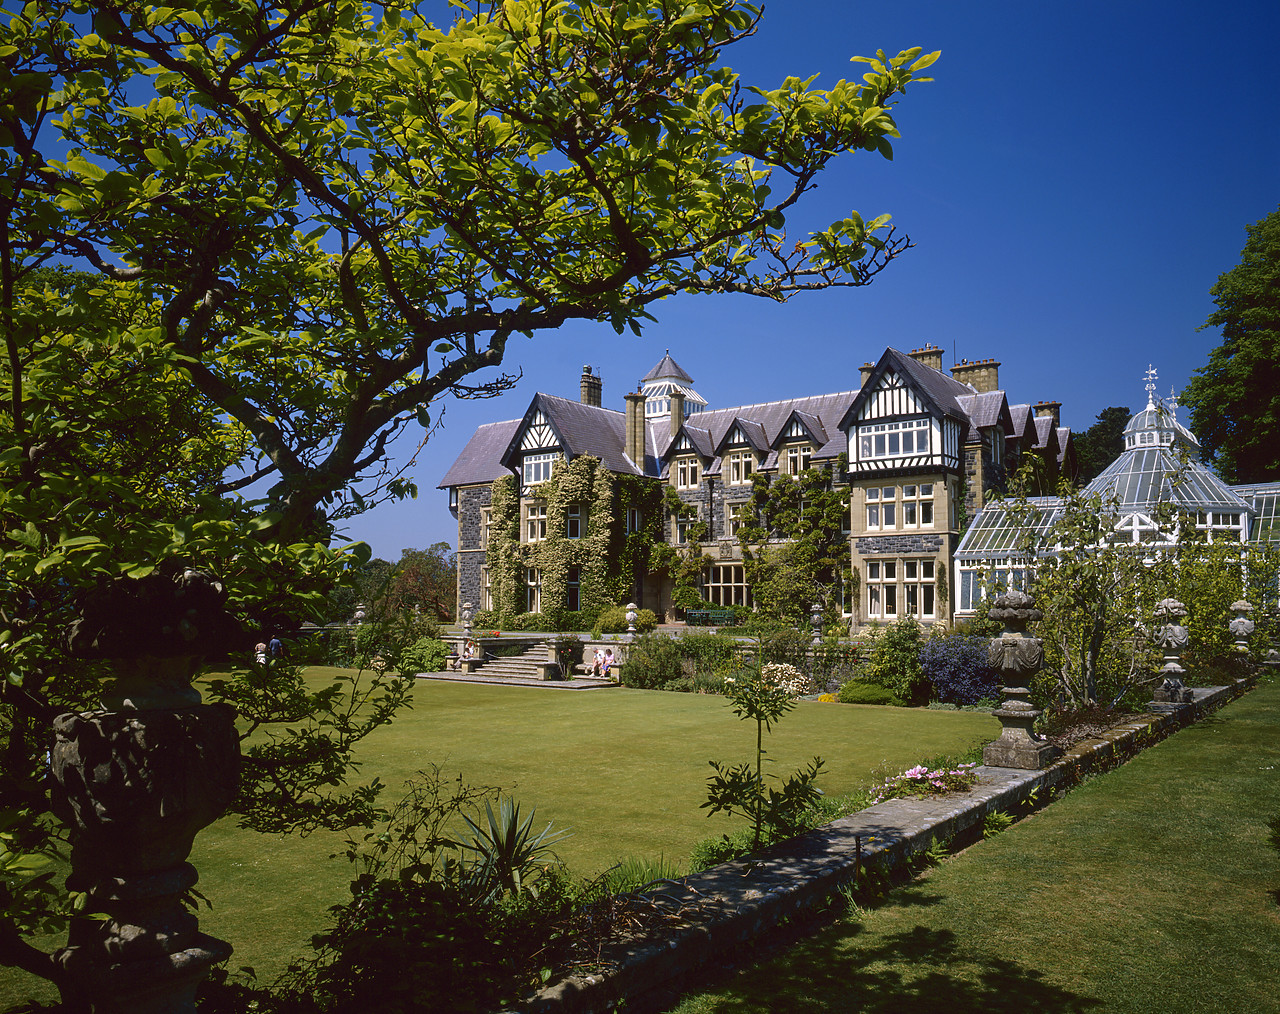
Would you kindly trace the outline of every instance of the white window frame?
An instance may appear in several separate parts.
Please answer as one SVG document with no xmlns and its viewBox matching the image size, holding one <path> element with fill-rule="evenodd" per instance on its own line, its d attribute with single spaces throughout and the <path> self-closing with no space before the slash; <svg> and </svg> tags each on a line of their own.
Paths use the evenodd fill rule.
<svg viewBox="0 0 1280 1014">
<path fill-rule="evenodd" d="M 697 456 L 686 456 L 676 459 L 676 489 L 697 489 L 699 485 L 700 461 Z"/>
<path fill-rule="evenodd" d="M 626 529 L 627 533 L 634 533 L 641 531 L 643 520 L 642 511 L 638 508 L 628 508 L 626 518 Z"/>
<path fill-rule="evenodd" d="M 531 454 L 525 454 L 522 460 L 522 483 L 526 488 L 546 481 L 551 478 L 554 463 L 559 456 L 559 452 L 542 452 Z"/>
<path fill-rule="evenodd" d="M 812 445 L 808 443 L 787 445 L 785 450 L 787 466 L 787 475 L 798 476 L 809 469 L 813 452 Z"/>
<path fill-rule="evenodd" d="M 582 538 L 584 511 L 581 503 L 572 503 L 566 506 L 566 529 L 565 538 L 577 540 Z"/>
<path fill-rule="evenodd" d="M 935 520 L 933 482 L 928 483 L 904 484 L 901 488 L 901 515 L 903 528 L 933 528 Z"/>
<path fill-rule="evenodd" d="M 936 561 L 932 558 L 917 558 L 902 560 L 903 580 L 903 607 L 906 614 L 913 615 L 920 619 L 935 619 L 937 605 L 936 582 Z"/>
<path fill-rule="evenodd" d="M 725 532 L 728 537 L 736 538 L 744 521 L 746 501 L 725 504 Z"/>
<path fill-rule="evenodd" d="M 526 504 L 526 527 L 525 531 L 527 543 L 535 543 L 545 540 L 547 536 L 547 504 L 539 500 Z"/>
<path fill-rule="evenodd" d="M 732 451 L 727 455 L 728 465 L 728 485 L 749 485 L 755 466 L 755 457 L 753 452 L 749 449 Z"/>
<path fill-rule="evenodd" d="M 481 583 L 480 608 L 487 611 L 493 609 L 492 580 L 492 572 L 487 565 L 481 567 Z"/>
<path fill-rule="evenodd" d="M 526 601 L 527 611 L 537 613 L 542 611 L 541 595 L 542 591 L 542 577 L 540 568 L 525 568 Z"/>
<path fill-rule="evenodd" d="M 865 424 L 858 427 L 859 460 L 916 456 L 930 453 L 931 418 L 927 417 L 880 423 Z"/>
<path fill-rule="evenodd" d="M 897 493 L 899 489 L 895 486 L 881 487 L 877 486 L 865 489 L 866 505 L 865 509 L 866 531 L 892 531 L 897 529 Z"/>
<path fill-rule="evenodd" d="M 869 619 L 893 620 L 899 616 L 898 580 L 897 575 L 898 563 L 896 559 L 866 561 L 867 615 Z"/>
</svg>

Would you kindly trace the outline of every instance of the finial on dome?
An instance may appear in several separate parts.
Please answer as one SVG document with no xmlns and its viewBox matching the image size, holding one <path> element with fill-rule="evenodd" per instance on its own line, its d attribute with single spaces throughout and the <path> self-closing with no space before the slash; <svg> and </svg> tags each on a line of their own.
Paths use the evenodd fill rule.
<svg viewBox="0 0 1280 1014">
<path fill-rule="evenodd" d="M 1156 386 L 1154 382 L 1157 378 L 1157 372 L 1153 365 L 1149 365 L 1145 375 L 1147 382 L 1145 388 L 1148 393 L 1148 408 L 1155 408 L 1155 396 Z"/>
</svg>

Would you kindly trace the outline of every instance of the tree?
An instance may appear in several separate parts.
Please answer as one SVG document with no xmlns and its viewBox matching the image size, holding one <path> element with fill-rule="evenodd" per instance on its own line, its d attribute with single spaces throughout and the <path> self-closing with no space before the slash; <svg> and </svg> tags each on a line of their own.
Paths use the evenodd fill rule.
<svg viewBox="0 0 1280 1014">
<path fill-rule="evenodd" d="M 397 611 L 419 611 L 435 619 L 448 620 L 452 617 L 452 607 L 456 594 L 457 565 L 452 546 L 446 542 L 437 542 L 425 550 L 407 549 L 403 551 L 388 593 L 390 608 Z"/>
<path fill-rule="evenodd" d="M 1112 406 L 1105 409 L 1097 415 L 1095 423 L 1074 439 L 1079 463 L 1078 481 L 1082 485 L 1086 485 L 1116 459 L 1124 450 L 1123 432 L 1132 414 L 1128 407 Z"/>
<path fill-rule="evenodd" d="M 911 244 L 880 217 L 865 222 L 856 212 L 824 229 L 788 238 L 785 220 L 832 159 L 858 149 L 890 156 L 895 98 L 937 57 L 917 50 L 870 59 L 861 83 L 840 82 L 826 92 L 794 77 L 772 90 L 747 90 L 720 60 L 725 49 L 756 31 L 758 10 L 735 0 L 668 6 L 514 0 L 437 27 L 419 12 L 342 0 L 180 2 L 166 7 L 46 0 L 12 11 L 0 27 L 0 332 L 4 347 L 0 458 L 0 666 L 12 688 L 0 725 L 25 756 L 17 808 L 30 815 L 45 804 L 37 775 L 49 713 L 88 705 L 95 692 L 60 637 L 78 596 L 103 584 L 188 565 L 209 569 L 229 589 L 234 613 L 257 624 L 317 607 L 343 570 L 368 557 L 329 548 L 334 521 L 415 486 L 385 467 L 388 442 L 416 423 L 429 433 L 436 399 L 493 395 L 514 383 L 513 375 L 475 376 L 503 366 L 509 339 L 581 318 L 639 332 L 651 303 L 678 293 L 742 292 L 780 301 L 799 291 L 865 284 Z M 225 693 L 242 702 L 300 704 L 295 687 L 257 688 L 243 679 Z M 96 285 L 61 290 L 37 272 L 68 260 L 95 273 Z M 0 925 L 6 945 L 36 923 Z M 269 482 L 263 501 L 238 497 Z"/>
<path fill-rule="evenodd" d="M 1210 352 L 1208 363 L 1195 372 L 1182 395 L 1182 402 L 1190 407 L 1190 423 L 1201 444 L 1205 457 L 1229 484 L 1280 481 L 1280 208 L 1261 219 L 1245 228 L 1248 236 L 1239 265 L 1222 274 L 1210 291 L 1218 308 L 1201 327 L 1222 327 L 1222 343 Z"/>
</svg>

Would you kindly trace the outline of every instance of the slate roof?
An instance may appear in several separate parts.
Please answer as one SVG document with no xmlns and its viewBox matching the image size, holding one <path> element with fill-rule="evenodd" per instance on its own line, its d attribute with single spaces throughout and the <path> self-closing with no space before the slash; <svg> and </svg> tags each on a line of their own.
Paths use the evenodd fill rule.
<svg viewBox="0 0 1280 1014">
<path fill-rule="evenodd" d="M 436 488 L 443 488 L 488 483 L 512 472 L 502 465 L 502 457 L 523 420 L 516 419 L 480 425 Z"/>
<path fill-rule="evenodd" d="M 856 391 L 842 392 L 717 409 L 709 409 L 695 415 L 696 427 L 706 433 L 709 443 L 704 458 L 714 455 L 735 422 L 746 422 L 751 428 L 749 439 L 760 441 L 756 448 L 764 450 L 773 446 L 795 413 L 800 413 L 818 427 L 815 436 L 821 435 L 826 441 L 812 455 L 816 460 L 833 459 L 847 449 L 845 435 L 839 428 L 839 422 L 857 395 Z M 659 437 L 654 446 L 661 448 L 665 459 L 670 453 L 667 419 L 656 419 L 652 422 Z M 687 420 L 683 429 L 692 436 L 693 428 Z"/>
<path fill-rule="evenodd" d="M 1058 441 L 1058 429 L 1054 424 L 1052 417 L 1046 416 L 1038 416 L 1033 419 L 1035 426 L 1036 440 L 1034 447 L 1039 450 L 1052 450 L 1056 460 L 1060 455 L 1062 446 Z"/>
<path fill-rule="evenodd" d="M 625 453 L 625 414 L 619 411 L 585 404 L 581 402 L 538 392 L 525 417 L 529 417 L 540 407 L 561 440 L 567 456 L 571 459 L 584 454 L 599 458 L 607 468 L 618 474 L 641 474 L 641 463 L 630 462 Z M 509 446 L 505 459 L 513 464 L 519 455 L 519 446 Z"/>
<path fill-rule="evenodd" d="M 1013 424 L 1009 436 L 1024 441 L 1029 437 L 1034 437 L 1034 432 L 1029 433 L 1030 421 L 1033 417 L 1031 404 L 1009 405 L 1010 418 Z M 1023 445 L 1029 448 L 1033 444 L 1027 443 Z"/>
<path fill-rule="evenodd" d="M 693 380 L 674 360 L 667 350 L 662 360 L 642 378 L 642 383 L 660 379 L 672 379 L 691 384 Z"/>
</svg>

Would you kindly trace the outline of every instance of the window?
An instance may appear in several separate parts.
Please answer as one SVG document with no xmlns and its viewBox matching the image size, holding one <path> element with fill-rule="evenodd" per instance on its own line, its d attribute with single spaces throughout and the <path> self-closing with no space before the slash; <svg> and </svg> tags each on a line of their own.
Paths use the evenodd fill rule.
<svg viewBox="0 0 1280 1014">
<path fill-rule="evenodd" d="M 731 537 L 736 537 L 746 516 L 746 503 L 737 503 L 735 504 L 726 504 L 725 534 Z"/>
<path fill-rule="evenodd" d="M 935 560 L 906 560 L 902 562 L 906 613 L 922 618 L 933 618 L 935 614 Z"/>
<path fill-rule="evenodd" d="M 555 452 L 524 455 L 523 462 L 522 478 L 524 486 L 531 486 L 548 480 L 551 476 L 554 461 L 559 455 Z"/>
<path fill-rule="evenodd" d="M 456 512 L 459 504 L 459 493 L 457 487 L 449 487 L 448 493 L 450 510 Z"/>
<path fill-rule="evenodd" d="M 696 514 L 693 516 L 675 518 L 675 542 L 678 544 L 688 544 L 692 528 L 700 520 Z"/>
<path fill-rule="evenodd" d="M 486 549 L 489 543 L 492 521 L 492 508 L 483 506 L 480 510 L 479 539 L 479 548 Z"/>
<path fill-rule="evenodd" d="M 704 597 L 713 604 L 723 607 L 735 605 L 750 606 L 750 594 L 745 582 L 744 567 L 740 564 L 729 565 L 714 565 L 708 568 L 704 576 L 703 589 Z"/>
<path fill-rule="evenodd" d="M 627 508 L 626 526 L 627 533 L 634 533 L 641 531 L 643 518 L 641 510 L 637 508 Z"/>
<path fill-rule="evenodd" d="M 930 419 L 918 419 L 859 426 L 859 456 L 863 459 L 928 454 L 929 444 Z"/>
<path fill-rule="evenodd" d="M 903 485 L 902 490 L 902 523 L 904 528 L 932 527 L 934 518 L 933 483 L 922 483 L 917 485 Z"/>
<path fill-rule="evenodd" d="M 866 490 L 866 506 L 867 530 L 896 529 L 897 508 L 896 497 L 897 487 L 873 487 Z"/>
<path fill-rule="evenodd" d="M 575 611 L 580 610 L 580 570 L 577 566 L 568 568 L 566 579 L 566 610 Z"/>
<path fill-rule="evenodd" d="M 581 504 L 575 503 L 568 505 L 566 509 L 566 539 L 580 539 L 582 535 L 582 520 L 583 512 Z"/>
<path fill-rule="evenodd" d="M 753 453 L 749 450 L 732 451 L 728 456 L 728 485 L 740 485 L 749 484 L 755 462 Z"/>
<path fill-rule="evenodd" d="M 527 600 L 526 604 L 528 612 L 541 612 L 541 584 L 542 580 L 541 571 L 536 568 L 526 568 L 525 574 L 526 582 Z"/>
<path fill-rule="evenodd" d="M 786 473 L 796 477 L 810 467 L 812 449 L 809 444 L 790 445 L 786 449 Z"/>
<path fill-rule="evenodd" d="M 682 457 L 676 461 L 676 486 L 680 489 L 698 489 L 699 477 L 699 459 L 695 457 Z"/>
<path fill-rule="evenodd" d="M 481 568 L 481 585 L 480 608 L 483 610 L 492 610 L 493 606 L 492 587 L 492 576 L 489 567 L 486 566 Z"/>
<path fill-rule="evenodd" d="M 892 618 L 898 616 L 897 601 L 897 561 L 893 560 L 868 561 L 867 572 L 868 618 Z"/>
<path fill-rule="evenodd" d="M 530 503 L 527 507 L 526 530 L 526 541 L 530 543 L 541 541 L 545 539 L 547 534 L 547 508 L 545 503 Z"/>
</svg>

